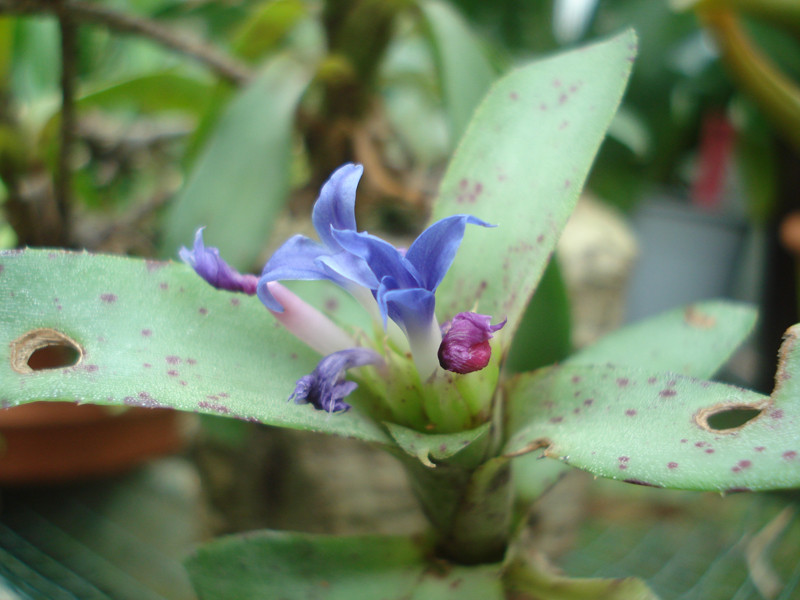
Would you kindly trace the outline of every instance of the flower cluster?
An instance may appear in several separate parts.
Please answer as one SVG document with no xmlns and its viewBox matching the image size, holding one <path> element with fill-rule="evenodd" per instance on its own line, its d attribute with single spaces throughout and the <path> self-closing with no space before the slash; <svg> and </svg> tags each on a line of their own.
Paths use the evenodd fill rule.
<svg viewBox="0 0 800 600">
<path fill-rule="evenodd" d="M 239 274 L 221 259 L 216 248 L 205 248 L 201 229 L 197 233 L 193 250 L 181 249 L 180 256 L 207 281 L 218 288 L 257 295 L 262 302 L 281 322 L 312 347 L 329 354 L 312 373 L 299 379 L 291 399 L 331 412 L 346 410 L 349 406 L 343 399 L 355 389 L 356 383 L 344 380 L 345 369 L 371 364 L 384 364 L 380 354 L 357 346 L 349 336 L 312 309 L 275 282 L 283 280 L 328 280 L 347 290 L 381 321 L 385 330 L 392 321 L 405 335 L 420 379 L 424 381 L 433 376 L 440 367 L 458 373 L 468 373 L 486 367 L 491 351 L 488 340 L 505 322 L 491 327 L 489 316 L 461 312 L 441 329 L 435 317 L 435 292 L 453 261 L 468 224 L 493 227 L 475 216 L 460 214 L 444 218 L 431 225 L 404 251 L 369 233 L 357 231 L 354 210 L 356 191 L 363 169 L 360 165 L 346 164 L 338 169 L 323 186 L 313 209 L 312 220 L 319 242 L 298 234 L 290 238 L 270 257 L 254 287 L 255 276 Z"/>
</svg>

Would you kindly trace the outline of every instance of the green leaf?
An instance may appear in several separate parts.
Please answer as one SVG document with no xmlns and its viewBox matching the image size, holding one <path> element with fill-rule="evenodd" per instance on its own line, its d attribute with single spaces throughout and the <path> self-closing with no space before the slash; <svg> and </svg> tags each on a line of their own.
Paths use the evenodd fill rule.
<svg viewBox="0 0 800 600">
<path fill-rule="evenodd" d="M 565 359 L 571 351 L 571 321 L 569 300 L 557 261 L 553 258 L 546 268 L 538 286 L 525 311 L 503 367 L 506 373 L 515 373 L 533 370 Z"/>
<path fill-rule="evenodd" d="M 590 165 L 618 105 L 629 74 L 636 49 L 636 36 L 629 31 L 611 40 L 531 64 L 513 72 L 496 82 L 478 109 L 443 179 L 432 219 L 467 212 L 499 226 L 495 229 L 469 227 L 454 263 L 436 295 L 441 320 L 460 311 L 472 309 L 501 318 L 508 317 L 508 323 L 498 337 L 508 346 L 568 217 L 574 207 Z"/>
<path fill-rule="evenodd" d="M 297 379 L 312 370 L 318 357 L 277 323 L 256 298 L 214 290 L 185 265 L 77 253 L 28 250 L 0 253 L 0 297 L 4 299 L 0 319 L 0 405 L 7 406 L 39 400 L 78 401 L 98 404 L 156 406 L 246 419 L 284 427 L 320 431 L 374 441 L 389 441 L 381 429 L 355 411 L 332 415 L 286 401 Z M 74 366 L 23 372 L 26 359 L 36 345 L 79 347 L 80 359 Z M 53 330 L 67 337 L 53 344 Z"/>
<path fill-rule="evenodd" d="M 476 428 L 464 432 L 441 434 L 427 434 L 392 423 L 385 424 L 390 434 L 402 449 L 410 455 L 416 457 L 425 465 L 432 468 L 436 466 L 432 461 L 439 461 L 449 459 L 467 448 L 473 443 L 484 440 L 490 429 L 490 424 L 488 422 Z"/>
<path fill-rule="evenodd" d="M 568 578 L 542 566 L 515 561 L 505 572 L 506 586 L 511 598 L 522 600 L 535 600 L 539 599 L 554 600 L 658 600 L 657 596 L 651 591 L 643 581 L 634 578 L 612 579 L 602 579 L 598 578 L 582 579 Z"/>
<path fill-rule="evenodd" d="M 287 600 L 375 600 L 500 600 L 504 598 L 497 565 L 462 567 L 429 560 L 433 549 L 432 541 L 421 536 L 417 539 L 397 536 L 329 537 L 308 534 L 262 531 L 217 540 L 199 549 L 187 562 L 187 569 L 198 593 L 204 600 L 242 600 L 276 598 Z"/>
<path fill-rule="evenodd" d="M 141 112 L 180 111 L 195 115 L 201 114 L 206 108 L 211 88 L 211 82 L 169 71 L 159 73 L 149 74 L 114 83 L 83 94 L 77 100 L 77 106 L 82 109 L 99 107 L 107 109 L 112 108 L 133 108 Z"/>
<path fill-rule="evenodd" d="M 604 365 L 608 364 L 642 368 L 653 372 L 668 371 L 701 378 L 711 377 L 730 357 L 752 330 L 757 316 L 756 310 L 749 305 L 720 301 L 704 301 L 682 308 L 674 309 L 611 333 L 567 359 L 564 365 Z"/>
<path fill-rule="evenodd" d="M 197 227 L 209 225 L 206 236 L 209 244 L 220 248 L 222 254 L 235 268 L 246 269 L 255 263 L 269 235 L 273 221 L 285 202 L 289 191 L 293 125 L 296 106 L 312 75 L 313 65 L 301 63 L 285 54 L 272 60 L 258 77 L 232 100 L 219 121 L 204 151 L 195 163 L 187 184 L 176 200 L 174 207 L 168 216 L 162 249 L 164 256 L 173 256 L 179 246 L 190 243 Z"/>
<path fill-rule="evenodd" d="M 800 487 L 800 442 L 796 433 L 800 415 L 800 353 L 796 347 L 800 324 L 788 330 L 779 361 L 776 389 L 770 397 L 729 385 L 708 382 L 674 374 L 615 367 L 563 366 L 521 376 L 511 384 L 509 410 L 510 438 L 504 450 L 509 456 L 544 447 L 544 454 L 604 477 L 660 487 L 717 491 L 778 489 Z"/>
<path fill-rule="evenodd" d="M 196 598 L 181 561 L 204 534 L 203 525 L 196 517 L 202 510 L 195 469 L 182 459 L 166 459 L 149 464 L 125 477 L 60 487 L 3 489 L 3 512 L 0 518 L 0 596 L 5 600 L 30 599 L 65 600 L 192 600 Z M 4 583 L 20 595 L 8 593 Z"/>
<path fill-rule="evenodd" d="M 275 50 L 280 43 L 299 22 L 308 16 L 309 6 L 301 0 L 268 0 L 255 6 L 251 15 L 242 22 L 232 44 L 237 54 L 249 60 L 254 60 Z"/>
<path fill-rule="evenodd" d="M 463 17 L 448 3 L 436 1 L 427 1 L 420 4 L 434 52 L 453 145 L 466 130 L 474 111 L 495 78 L 495 73 L 476 37 Z"/>
</svg>

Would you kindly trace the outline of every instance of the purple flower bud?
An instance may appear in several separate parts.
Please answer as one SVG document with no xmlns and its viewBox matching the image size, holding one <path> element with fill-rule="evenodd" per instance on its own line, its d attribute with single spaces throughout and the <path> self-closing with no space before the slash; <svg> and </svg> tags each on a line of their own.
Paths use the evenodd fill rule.
<svg viewBox="0 0 800 600">
<path fill-rule="evenodd" d="M 288 400 L 294 400 L 296 404 L 312 404 L 316 409 L 325 411 L 330 413 L 343 411 L 347 411 L 351 406 L 342 400 L 357 388 L 356 382 L 344 380 L 346 369 L 372 364 L 380 364 L 384 362 L 382 357 L 374 351 L 364 348 L 353 348 L 336 352 L 322 359 L 311 374 L 301 377 L 296 383 L 296 388 Z"/>
<path fill-rule="evenodd" d="M 250 295 L 256 294 L 258 278 L 254 275 L 240 273 L 227 264 L 220 256 L 217 248 L 204 246 L 202 234 L 204 228 L 200 227 L 195 234 L 194 246 L 191 251 L 184 247 L 180 249 L 179 254 L 182 260 L 188 264 L 205 280 L 215 288 L 231 291 L 240 292 Z"/>
<path fill-rule="evenodd" d="M 456 315 L 442 326 L 443 339 L 438 352 L 439 361 L 442 368 L 462 375 L 483 369 L 488 363 L 491 357 L 491 348 L 489 342 L 494 332 L 500 329 L 506 324 L 506 320 L 497 325 L 491 325 L 491 316 L 478 314 L 473 312 L 463 312 Z"/>
</svg>

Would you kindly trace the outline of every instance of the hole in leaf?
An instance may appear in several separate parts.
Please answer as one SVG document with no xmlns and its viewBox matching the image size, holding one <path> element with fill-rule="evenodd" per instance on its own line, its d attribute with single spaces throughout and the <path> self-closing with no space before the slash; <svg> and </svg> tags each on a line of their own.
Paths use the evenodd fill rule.
<svg viewBox="0 0 800 600">
<path fill-rule="evenodd" d="M 35 350 L 27 360 L 27 364 L 31 370 L 35 371 L 42 370 L 63 368 L 73 366 L 80 360 L 80 354 L 78 350 L 72 346 L 64 344 L 65 345 L 49 345 Z"/>
<path fill-rule="evenodd" d="M 720 404 L 704 409 L 698 412 L 695 418 L 698 425 L 707 431 L 715 433 L 732 433 L 738 431 L 757 418 L 764 412 L 765 404 L 758 405 L 744 404 Z"/>
<path fill-rule="evenodd" d="M 710 428 L 714 430 L 720 431 L 739 428 L 743 426 L 747 423 L 761 414 L 762 410 L 751 408 L 733 408 L 733 409 L 722 411 L 709 416 L 707 419 L 707 423 Z"/>
<path fill-rule="evenodd" d="M 10 358 L 11 366 L 17 373 L 29 373 L 42 370 L 66 368 L 78 364 L 83 356 L 83 350 L 79 344 L 64 334 L 53 329 L 46 328 L 33 330 L 24 334 L 11 343 L 11 354 Z"/>
</svg>

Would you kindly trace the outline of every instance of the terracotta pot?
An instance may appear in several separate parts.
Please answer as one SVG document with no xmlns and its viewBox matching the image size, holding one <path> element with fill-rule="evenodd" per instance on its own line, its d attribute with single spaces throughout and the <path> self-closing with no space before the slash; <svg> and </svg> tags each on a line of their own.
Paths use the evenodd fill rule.
<svg viewBox="0 0 800 600">
<path fill-rule="evenodd" d="M 154 457 L 178 451 L 185 444 L 185 429 L 182 425 L 182 415 L 172 410 L 133 408 L 120 412 L 113 412 L 106 407 L 55 402 L 38 402 L 27 405 L 0 410 L 0 483 L 49 483 L 83 479 L 120 473 Z"/>
</svg>

